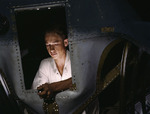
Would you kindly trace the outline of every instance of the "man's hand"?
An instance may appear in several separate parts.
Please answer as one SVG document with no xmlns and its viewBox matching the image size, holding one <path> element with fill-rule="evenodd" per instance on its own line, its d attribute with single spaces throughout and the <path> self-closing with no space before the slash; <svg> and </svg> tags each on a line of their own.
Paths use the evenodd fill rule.
<svg viewBox="0 0 150 114">
<path fill-rule="evenodd" d="M 37 87 L 38 93 L 38 94 L 40 97 L 41 98 L 46 98 L 46 99 L 50 98 L 51 93 L 52 95 L 53 90 L 50 86 L 50 84 L 46 83 L 44 84 L 40 85 L 42 86 Z"/>
<path fill-rule="evenodd" d="M 55 82 L 50 84 L 46 83 L 41 85 L 42 86 L 37 87 L 37 90 L 40 92 L 38 94 L 40 97 L 41 98 L 47 99 L 53 96 L 53 93 L 57 93 L 64 90 L 69 89 L 72 85 L 72 78 L 70 78 L 68 79 L 63 81 Z"/>
</svg>

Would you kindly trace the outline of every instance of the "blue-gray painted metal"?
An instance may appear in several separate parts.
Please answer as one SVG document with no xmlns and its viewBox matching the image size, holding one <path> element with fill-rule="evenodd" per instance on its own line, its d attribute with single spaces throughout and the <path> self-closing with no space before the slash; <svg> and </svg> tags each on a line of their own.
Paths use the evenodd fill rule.
<svg viewBox="0 0 150 114">
<path fill-rule="evenodd" d="M 0 67 L 11 82 L 12 86 L 15 90 L 15 92 L 20 99 L 41 114 L 43 113 L 42 106 L 42 100 L 38 96 L 36 90 L 25 90 L 23 74 L 20 54 L 19 43 L 18 45 L 16 26 L 15 20 L 14 11 L 20 8 L 37 8 L 38 6 L 47 7 L 47 5 L 65 4 L 67 21 L 69 36 L 69 44 L 71 56 L 73 81 L 77 86 L 77 90 L 73 91 L 68 90 L 60 93 L 56 96 L 56 100 L 59 106 L 60 114 L 67 114 L 71 113 L 77 109 L 87 98 L 93 94 L 95 90 L 97 70 L 99 61 L 102 53 L 105 47 L 112 41 L 117 38 L 113 36 L 105 36 L 101 35 L 101 27 L 114 27 L 114 32 L 117 33 L 125 34 L 140 42 L 142 46 L 149 48 L 149 42 L 150 44 L 149 36 L 150 24 L 141 22 L 140 21 L 135 12 L 133 12 L 131 8 L 125 0 L 120 1 L 118 0 L 72 0 L 66 1 L 58 0 L 60 1 L 52 0 L 5 0 L 0 0 L 0 13 L 8 18 L 10 24 L 10 28 L 8 32 L 4 35 L 0 35 Z"/>
</svg>

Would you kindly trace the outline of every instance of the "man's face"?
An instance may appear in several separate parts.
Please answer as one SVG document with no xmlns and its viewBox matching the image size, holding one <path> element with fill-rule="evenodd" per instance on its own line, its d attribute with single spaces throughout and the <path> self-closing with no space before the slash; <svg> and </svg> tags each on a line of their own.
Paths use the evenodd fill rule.
<svg viewBox="0 0 150 114">
<path fill-rule="evenodd" d="M 64 57 L 64 56 L 66 52 L 66 48 L 68 44 L 68 39 L 63 40 L 60 36 L 55 33 L 47 33 L 45 36 L 45 41 L 46 47 L 48 52 L 54 60 L 59 59 L 63 57 Z"/>
</svg>

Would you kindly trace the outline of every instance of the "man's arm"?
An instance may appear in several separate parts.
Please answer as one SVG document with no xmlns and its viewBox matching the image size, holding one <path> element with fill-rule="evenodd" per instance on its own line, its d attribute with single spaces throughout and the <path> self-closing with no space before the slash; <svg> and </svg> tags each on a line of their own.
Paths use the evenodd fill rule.
<svg viewBox="0 0 150 114">
<path fill-rule="evenodd" d="M 49 98 L 50 94 L 54 93 L 52 92 L 57 92 L 65 90 L 71 87 L 72 85 L 72 78 L 69 78 L 69 79 L 62 81 L 57 82 L 49 84 L 47 83 L 43 84 L 36 89 L 39 91 L 38 95 L 42 98 Z"/>
<path fill-rule="evenodd" d="M 62 81 L 53 83 L 49 85 L 53 92 L 56 92 L 65 90 L 71 87 L 72 83 L 72 78 L 69 78 L 69 79 Z"/>
</svg>

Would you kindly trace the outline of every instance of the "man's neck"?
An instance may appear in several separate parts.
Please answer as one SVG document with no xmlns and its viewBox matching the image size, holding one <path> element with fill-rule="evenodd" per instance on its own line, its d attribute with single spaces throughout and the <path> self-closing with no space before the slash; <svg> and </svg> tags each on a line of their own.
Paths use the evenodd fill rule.
<svg viewBox="0 0 150 114">
<path fill-rule="evenodd" d="M 62 54 L 62 57 L 56 60 L 55 61 L 57 68 L 61 75 L 62 75 L 64 66 L 65 64 L 66 56 L 66 52 L 63 56 Z"/>
<path fill-rule="evenodd" d="M 60 66 L 64 65 L 65 64 L 66 54 L 67 53 L 64 54 L 59 58 L 55 60 L 54 60 L 57 65 Z"/>
</svg>

